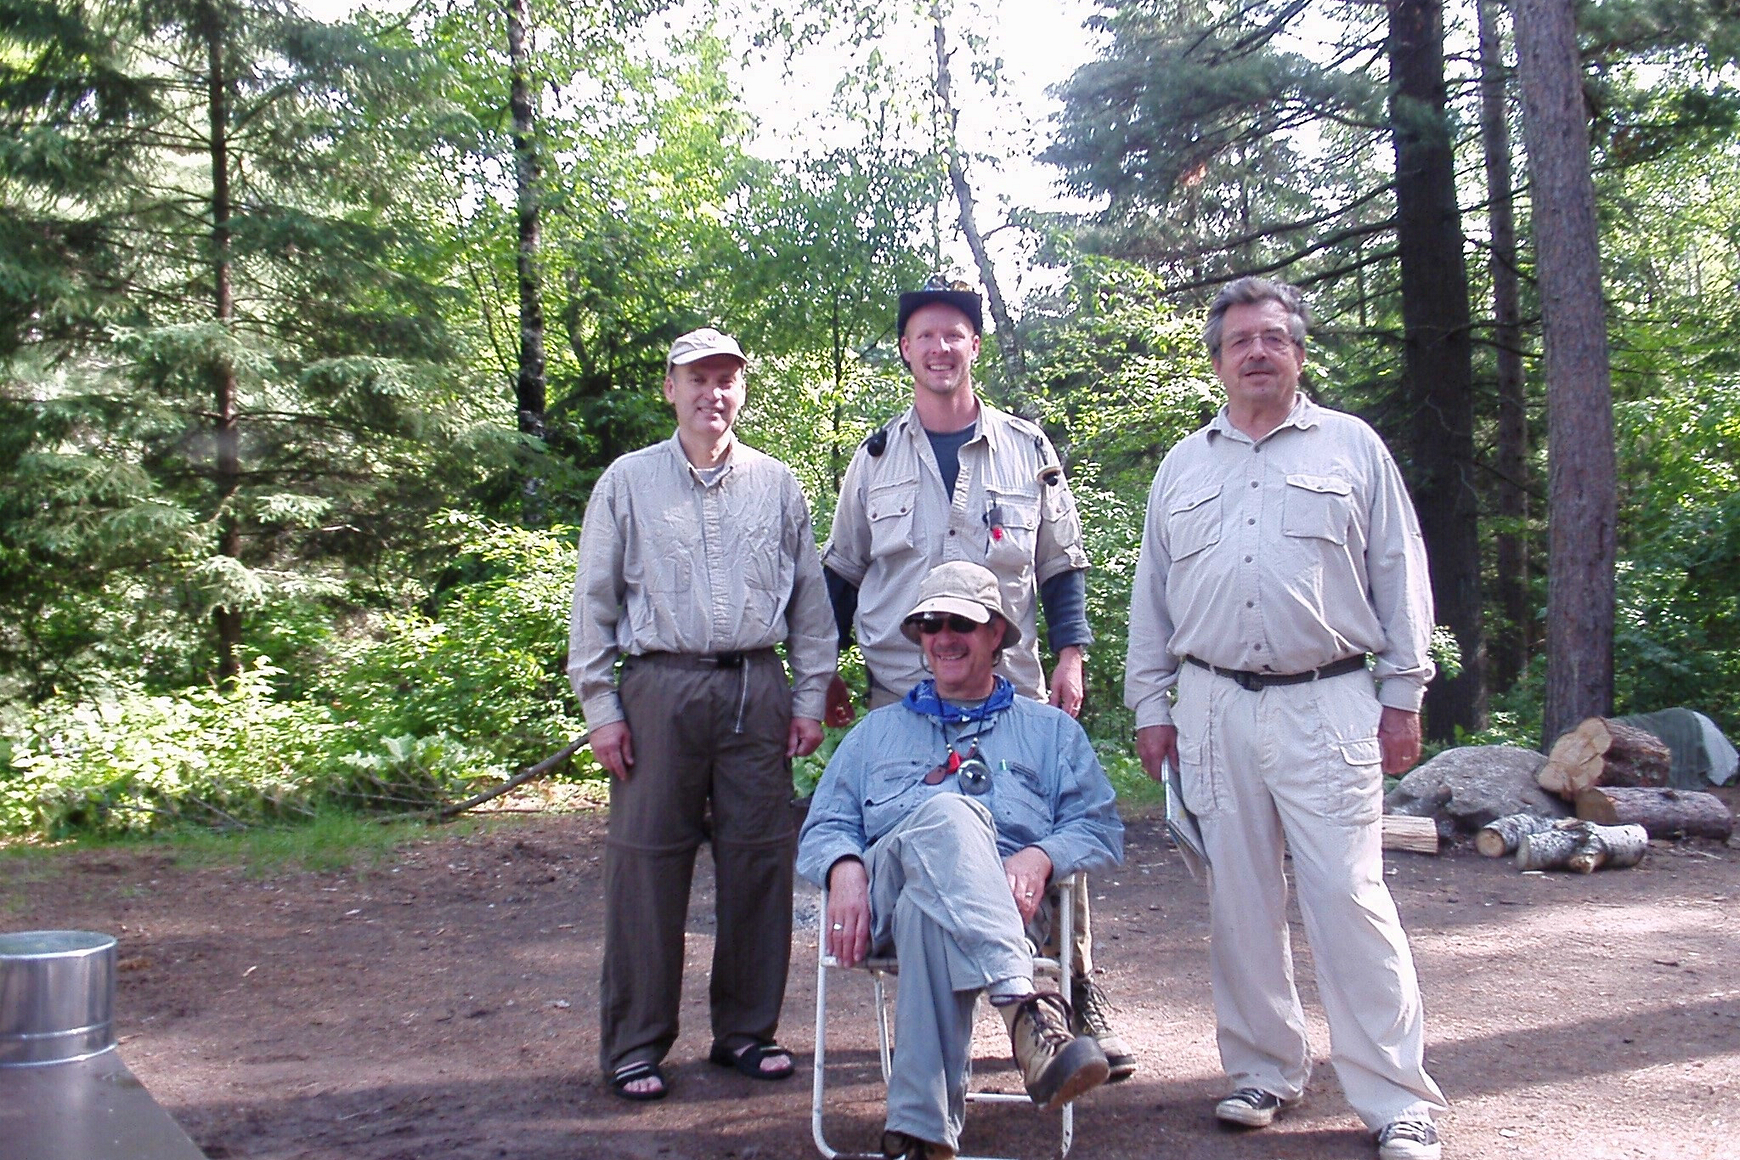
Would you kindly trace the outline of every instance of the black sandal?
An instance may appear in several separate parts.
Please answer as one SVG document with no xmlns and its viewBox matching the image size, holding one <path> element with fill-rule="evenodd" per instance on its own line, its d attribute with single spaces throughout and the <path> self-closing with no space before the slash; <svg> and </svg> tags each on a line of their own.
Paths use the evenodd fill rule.
<svg viewBox="0 0 1740 1160">
<path fill-rule="evenodd" d="M 659 1100 L 668 1095 L 669 1087 L 657 1063 L 643 1060 L 625 1064 L 611 1074 L 610 1083 L 614 1094 L 626 1100 L 641 1102 Z M 627 1085 L 648 1078 L 658 1080 L 659 1088 L 651 1091 L 630 1091 Z"/>
<path fill-rule="evenodd" d="M 723 1043 L 715 1044 L 709 1056 L 710 1063 L 734 1069 L 749 1078 L 768 1081 L 787 1079 L 795 1073 L 795 1065 L 789 1052 L 772 1040 L 754 1041 L 735 1051 Z M 784 1056 L 787 1064 L 783 1069 L 765 1070 L 761 1067 L 762 1062 L 770 1056 Z"/>
</svg>

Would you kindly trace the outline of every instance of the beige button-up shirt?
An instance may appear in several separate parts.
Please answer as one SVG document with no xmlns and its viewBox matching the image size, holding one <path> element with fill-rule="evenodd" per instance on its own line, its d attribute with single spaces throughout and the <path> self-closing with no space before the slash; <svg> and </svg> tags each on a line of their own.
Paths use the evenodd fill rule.
<svg viewBox="0 0 1740 1160">
<path fill-rule="evenodd" d="M 982 564 L 998 576 L 1003 597 L 1021 631 L 1023 639 L 1006 651 L 998 669 L 1024 695 L 1043 700 L 1046 694 L 1036 629 L 1038 586 L 1056 574 L 1088 567 L 1076 506 L 1052 444 L 1039 427 L 982 401 L 974 435 L 959 451 L 959 472 L 952 500 L 915 407 L 890 423 L 884 452 L 878 457 L 861 445 L 847 469 L 823 562 L 860 591 L 855 630 L 868 667 L 880 685 L 902 694 L 925 677 L 920 650 L 900 633 L 900 625 L 915 604 L 922 578 L 937 564 L 960 559 Z"/>
<path fill-rule="evenodd" d="M 572 606 L 568 672 L 590 730 L 624 718 L 613 673 L 618 656 L 662 652 L 704 654 L 761 649 L 784 642 L 793 681 L 793 715 L 820 719 L 836 661 L 836 634 L 805 498 L 786 465 L 734 439 L 722 473 L 709 484 L 691 467 L 675 435 L 668 441 L 619 457 L 600 477 L 589 500 L 580 536 L 578 569 Z"/>
<path fill-rule="evenodd" d="M 1144 536 L 1131 602 L 1125 697 L 1139 728 L 1172 723 L 1169 697 L 1182 657 L 1193 656 L 1222 668 L 1280 674 L 1302 673 L 1363 652 L 1373 655 L 1382 704 L 1416 712 L 1435 669 L 1428 652 L 1434 613 L 1424 544 L 1413 508 L 1395 463 L 1374 431 L 1359 418 L 1316 405 L 1300 394 L 1283 424 L 1257 443 L 1231 425 L 1225 406 L 1212 422 L 1176 445 L 1161 463 L 1149 494 Z"/>
</svg>

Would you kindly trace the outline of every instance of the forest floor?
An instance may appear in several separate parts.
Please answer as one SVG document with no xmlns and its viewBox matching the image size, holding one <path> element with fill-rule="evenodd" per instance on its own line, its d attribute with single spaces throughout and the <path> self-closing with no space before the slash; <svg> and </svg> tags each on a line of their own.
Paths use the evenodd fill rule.
<svg viewBox="0 0 1740 1160">
<path fill-rule="evenodd" d="M 180 866 L 169 847 L 105 849 L 12 861 L 0 889 L 0 929 L 86 928 L 119 936 L 118 1026 L 123 1060 L 211 1158 L 294 1160 L 443 1160 L 607 1158 L 769 1160 L 815 1157 L 808 1122 L 815 980 L 814 893 L 801 884 L 782 1039 L 799 1058 L 796 1079 L 760 1084 L 707 1063 L 706 969 L 712 949 L 712 869 L 703 850 L 692 902 L 683 1034 L 666 1065 L 673 1093 L 658 1104 L 616 1100 L 597 1078 L 597 1002 L 603 814 L 590 812 L 498 820 L 466 834 L 436 830 L 366 872 L 253 875 L 234 867 Z M 1418 960 L 1427 1007 L 1428 1063 L 1452 1104 L 1440 1122 L 1448 1156 L 1581 1160 L 1740 1157 L 1740 846 L 1656 844 L 1636 870 L 1529 876 L 1460 846 L 1437 857 L 1392 853 L 1387 871 Z M 1102 979 L 1141 1063 L 1137 1077 L 1080 1101 L 1074 1155 L 1084 1158 L 1365 1159 L 1376 1154 L 1334 1081 L 1306 943 L 1295 921 L 1294 940 L 1319 1065 L 1303 1106 L 1263 1132 L 1223 1132 L 1210 1113 L 1223 1087 L 1212 1037 L 1205 900 L 1152 818 L 1131 822 L 1126 866 L 1093 882 Z M 826 1124 L 835 1146 L 875 1150 L 881 1109 L 866 977 L 834 975 L 828 1072 L 840 1082 Z M 1023 1106 L 971 1106 L 964 1145 L 976 1152 L 1038 1158 L 1056 1147 L 1055 1119 Z M 1006 1040 L 981 1020 L 981 1078 L 1010 1085 Z"/>
</svg>

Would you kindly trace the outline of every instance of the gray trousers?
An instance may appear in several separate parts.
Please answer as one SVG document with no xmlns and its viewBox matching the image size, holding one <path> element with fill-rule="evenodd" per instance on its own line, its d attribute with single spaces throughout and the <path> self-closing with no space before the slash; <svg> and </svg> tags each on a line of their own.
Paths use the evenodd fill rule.
<svg viewBox="0 0 1740 1160">
<path fill-rule="evenodd" d="M 629 1062 L 663 1060 L 677 1037 L 687 912 L 696 850 L 704 839 L 711 840 L 717 885 L 716 922 L 710 985 L 713 1042 L 732 1045 L 775 1037 L 789 967 L 794 840 L 787 745 L 792 696 L 778 655 L 768 650 L 747 655 L 742 668 L 719 668 L 688 657 L 664 655 L 628 659 L 619 687 L 636 759 L 629 781 L 612 780 L 604 875 L 606 909 L 601 994 L 600 1064 L 607 1074 Z"/>
<path fill-rule="evenodd" d="M 869 879 L 874 945 L 880 954 L 893 947 L 900 963 L 895 1008 L 894 1053 L 888 1093 L 887 1128 L 957 1149 L 965 1114 L 974 1009 L 980 991 L 995 984 L 1025 992 L 1032 989 L 1032 954 L 997 850 L 993 819 L 983 804 L 956 794 L 939 794 L 925 801 L 866 852 L 864 860 Z"/>
</svg>

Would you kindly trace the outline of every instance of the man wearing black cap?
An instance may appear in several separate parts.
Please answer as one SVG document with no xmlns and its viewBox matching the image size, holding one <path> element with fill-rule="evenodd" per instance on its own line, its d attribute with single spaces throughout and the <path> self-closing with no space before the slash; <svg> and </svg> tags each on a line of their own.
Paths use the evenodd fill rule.
<svg viewBox="0 0 1740 1160">
<path fill-rule="evenodd" d="M 920 649 L 902 635 L 901 626 L 931 568 L 957 559 L 983 565 L 995 575 L 1022 639 L 1004 652 L 996 670 L 1022 695 L 1051 703 L 1074 717 L 1082 704 L 1084 649 L 1092 640 L 1085 613 L 1085 555 L 1075 503 L 1050 440 L 1036 424 L 997 409 L 976 395 L 970 374 L 981 350 L 981 297 L 964 284 L 934 278 L 922 289 L 900 295 L 897 319 L 900 352 L 913 377 L 913 406 L 865 440 L 848 467 L 822 560 L 843 649 L 855 629 L 870 678 L 870 708 L 895 703 L 926 676 Z M 1073 1000 L 1083 1026 L 1091 1029 L 1112 1061 L 1114 1081 L 1134 1072 L 1134 1058 L 1105 1021 L 1104 997 L 1090 980 L 1089 923 L 1078 909 L 1079 942 Z M 1036 623 L 1039 604 L 1045 607 L 1049 643 L 1057 658 L 1049 691 L 1040 661 Z M 838 677 L 829 688 L 828 722 L 840 725 L 852 717 L 851 698 Z"/>
</svg>

